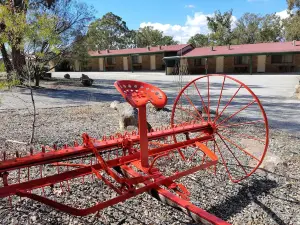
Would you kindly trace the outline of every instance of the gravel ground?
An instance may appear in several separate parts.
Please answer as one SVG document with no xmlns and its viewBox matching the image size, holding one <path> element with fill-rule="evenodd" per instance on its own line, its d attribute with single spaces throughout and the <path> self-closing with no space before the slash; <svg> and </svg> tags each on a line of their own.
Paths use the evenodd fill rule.
<svg viewBox="0 0 300 225">
<path fill-rule="evenodd" d="M 191 192 L 191 201 L 196 205 L 221 218 L 233 224 L 264 224 L 268 225 L 279 224 L 295 225 L 300 224 L 300 133 L 291 133 L 271 127 L 270 132 L 270 141 L 269 150 L 263 167 L 250 177 L 239 184 L 230 183 L 223 166 L 218 166 L 218 173 L 214 176 L 211 171 L 201 171 L 181 179 L 180 182 L 187 186 Z M 172 208 L 161 203 L 146 194 L 142 194 L 127 201 L 105 209 L 99 213 L 99 216 L 93 215 L 85 217 L 77 217 L 58 212 L 47 206 L 25 199 L 14 198 L 14 207 L 10 208 L 7 199 L 0 199 L 0 224 L 9 224 L 192 224 L 190 218 Z M 91 105 L 86 105 L 50 108 L 38 108 L 37 124 L 35 137 L 36 145 L 49 145 L 56 144 L 60 146 L 67 143 L 72 144 L 74 140 L 80 140 L 82 132 L 87 132 L 90 136 L 99 138 L 103 135 L 108 135 L 119 132 L 118 127 L 117 112 L 109 107 L 109 102 L 101 103 L 93 101 Z M 24 154 L 27 150 L 23 145 L 13 144 L 5 145 L 5 140 L 16 140 L 22 142 L 27 142 L 31 136 L 32 117 L 26 108 L 18 110 L 4 110 L 0 112 L 1 121 L 0 126 L 0 151 L 5 149 L 12 154 L 17 149 Z M 85 183 L 81 184 L 81 180 L 75 180 L 71 186 L 71 193 L 67 192 L 62 193 L 56 185 L 54 193 L 45 188 L 46 194 L 51 198 L 57 198 L 72 205 L 86 207 L 94 204 L 99 199 L 113 196 L 98 182 L 86 177 Z M 169 106 L 163 111 L 148 110 L 148 121 L 154 127 L 169 126 L 171 108 Z"/>
</svg>

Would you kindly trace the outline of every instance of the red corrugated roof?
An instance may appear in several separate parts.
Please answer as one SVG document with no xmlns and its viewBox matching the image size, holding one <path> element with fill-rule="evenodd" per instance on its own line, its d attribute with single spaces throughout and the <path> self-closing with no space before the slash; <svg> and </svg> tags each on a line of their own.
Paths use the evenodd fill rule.
<svg viewBox="0 0 300 225">
<path fill-rule="evenodd" d="M 167 52 L 175 52 L 179 51 L 188 46 L 190 45 L 188 44 L 180 44 L 182 45 L 177 45 L 163 46 L 162 45 L 160 49 L 158 46 L 154 47 L 150 47 L 149 51 L 148 48 L 135 48 L 127 49 L 113 50 L 109 50 L 109 53 L 107 53 L 107 50 L 95 51 L 89 51 L 89 55 L 92 56 L 102 56 L 117 55 L 121 55 L 140 54 L 148 53 Z"/>
<path fill-rule="evenodd" d="M 226 55 L 250 54 L 258 54 L 263 53 L 261 54 L 270 53 L 295 52 L 300 52 L 300 41 L 295 41 L 296 45 L 294 47 L 293 42 L 286 42 L 264 43 L 253 44 L 235 45 L 231 45 L 229 51 L 228 46 L 214 46 L 213 50 L 212 52 L 211 47 L 206 47 L 196 48 L 192 50 L 184 55 L 186 57 L 207 56 Z"/>
</svg>

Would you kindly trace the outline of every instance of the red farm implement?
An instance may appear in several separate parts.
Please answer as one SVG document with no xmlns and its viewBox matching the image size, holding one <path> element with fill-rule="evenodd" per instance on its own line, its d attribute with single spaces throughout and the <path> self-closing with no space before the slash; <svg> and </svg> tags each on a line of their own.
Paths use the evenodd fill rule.
<svg viewBox="0 0 300 225">
<path fill-rule="evenodd" d="M 163 108 L 167 103 L 167 98 L 164 92 L 152 85 L 136 81 L 126 80 L 115 82 L 115 86 L 128 103 L 138 109 L 139 128 L 137 132 L 104 136 L 99 140 L 92 138 L 86 134 L 82 134 L 83 142 L 80 146 L 76 141 L 72 147 L 66 145 L 59 149 L 55 146 L 51 147 L 43 147 L 38 151 L 31 150 L 26 156 L 19 153 L 4 152 L 0 164 L 0 173 L 3 183 L 0 187 L 0 196 L 13 203 L 13 196 L 25 197 L 47 205 L 63 212 L 77 216 L 86 216 L 145 192 L 187 214 L 197 222 L 208 224 L 229 224 L 222 220 L 194 205 L 189 201 L 190 193 L 184 185 L 176 182 L 180 178 L 195 173 L 193 176 L 197 176 L 197 171 L 207 169 L 206 174 L 227 173 L 232 182 L 239 182 L 254 173 L 262 162 L 268 146 L 268 124 L 265 112 L 257 96 L 243 83 L 231 77 L 224 75 L 206 75 L 193 80 L 181 90 L 174 103 L 169 126 L 148 130 L 146 112 L 146 105 L 150 103 L 157 108 Z M 50 191 L 56 187 L 66 191 L 92 180 L 102 182 L 104 186 L 98 187 L 115 193 L 110 199 L 98 201 L 84 209 L 48 196 Z M 72 182 L 77 184 L 72 186 Z"/>
</svg>

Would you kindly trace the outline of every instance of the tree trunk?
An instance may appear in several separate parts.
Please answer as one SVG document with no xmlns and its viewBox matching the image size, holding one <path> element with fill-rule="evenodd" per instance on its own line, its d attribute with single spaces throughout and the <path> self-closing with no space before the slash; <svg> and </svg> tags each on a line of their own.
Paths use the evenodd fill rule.
<svg viewBox="0 0 300 225">
<path fill-rule="evenodd" d="M 8 80 L 10 77 L 10 73 L 11 73 L 13 68 L 6 49 L 4 44 L 1 44 L 0 47 L 2 56 L 6 71 L 7 75 Z"/>
<path fill-rule="evenodd" d="M 13 46 L 12 47 L 12 62 L 14 70 L 17 72 L 17 77 L 21 79 L 21 80 L 24 79 L 23 74 L 24 67 L 26 63 L 25 60 L 25 56 L 22 51 L 22 50 Z"/>
<path fill-rule="evenodd" d="M 40 83 L 40 75 L 39 74 L 35 74 L 35 86 L 37 86 L 38 87 Z"/>
</svg>

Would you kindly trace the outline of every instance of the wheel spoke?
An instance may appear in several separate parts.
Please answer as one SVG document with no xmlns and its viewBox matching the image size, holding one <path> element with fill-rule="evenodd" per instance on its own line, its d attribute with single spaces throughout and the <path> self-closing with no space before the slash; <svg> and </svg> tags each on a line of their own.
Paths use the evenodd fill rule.
<svg viewBox="0 0 300 225">
<path fill-rule="evenodd" d="M 225 132 L 230 134 L 237 135 L 240 137 L 242 137 L 253 140 L 265 143 L 266 141 L 262 139 L 251 136 L 250 136 L 243 134 L 238 133 L 238 134 L 232 131 L 225 131 Z"/>
<path fill-rule="evenodd" d="M 191 100 L 188 96 L 187 93 L 186 95 L 184 91 L 183 94 L 189 102 L 193 107 L 197 113 L 200 117 L 202 121 L 203 123 L 204 121 L 204 120 L 202 116 L 197 109 Z"/>
<path fill-rule="evenodd" d="M 231 98 L 230 100 L 223 109 L 219 115 L 215 118 L 214 122 L 216 122 L 220 117 L 232 101 L 238 93 L 239 91 L 242 87 L 242 85 L 240 85 L 240 86 L 235 93 Z"/>
<path fill-rule="evenodd" d="M 202 95 L 201 96 L 200 91 L 194 81 L 193 84 L 195 87 L 197 91 L 199 96 L 200 96 L 203 107 L 206 113 L 207 114 L 208 114 L 206 105 L 205 105 Z"/>
<path fill-rule="evenodd" d="M 226 76 L 224 76 L 224 77 L 221 90 L 218 102 L 218 105 L 216 111 L 216 117 L 218 115 L 219 105 L 220 107 L 220 102 L 221 100 L 224 87 Z"/>
<path fill-rule="evenodd" d="M 177 107 L 175 108 L 183 111 L 186 112 L 197 120 L 199 119 L 199 118 L 192 114 L 191 111 L 190 111 L 179 106 L 175 106 Z M 203 121 L 203 120 L 202 119 L 202 121 Z"/>
<path fill-rule="evenodd" d="M 245 169 L 235 155 L 231 150 L 227 144 L 224 140 L 220 135 L 221 134 L 217 133 L 219 137 L 220 137 L 222 141 L 225 145 L 226 147 L 230 152 L 238 163 L 239 165 L 243 170 L 246 176 L 247 174 L 247 173 Z"/>
<path fill-rule="evenodd" d="M 234 181 L 232 176 L 231 175 L 231 174 L 227 166 L 227 164 L 222 154 L 218 145 L 216 141 L 214 139 L 214 142 L 221 157 L 223 163 L 230 179 L 232 181 Z"/>
<path fill-rule="evenodd" d="M 257 101 L 255 100 L 254 100 L 248 104 L 233 114 L 227 118 L 223 120 L 218 124 L 216 125 L 217 127 L 222 124 L 226 122 L 235 116 L 242 111 L 246 109 L 254 103 Z"/>
<path fill-rule="evenodd" d="M 223 141 L 223 139 L 224 139 L 228 141 L 230 143 L 235 146 L 246 154 L 253 158 L 254 159 L 258 161 L 260 161 L 259 159 L 251 154 L 243 148 L 231 140 L 226 137 L 225 137 L 217 132 L 217 133 Z"/>
<path fill-rule="evenodd" d="M 262 122 L 264 122 L 264 120 L 255 120 L 257 121 L 246 122 L 242 123 L 230 124 L 224 126 L 220 126 L 217 128 L 222 128 L 220 127 L 225 128 L 236 126 L 241 126 L 250 124 L 254 124 Z"/>
<path fill-rule="evenodd" d="M 210 122 L 210 87 L 209 76 L 207 76 L 207 81 L 208 91 L 207 89 L 208 94 L 207 92 L 208 96 L 207 95 L 208 99 L 208 110 L 207 108 L 208 114 L 207 113 L 208 117 L 208 121 Z"/>
</svg>

